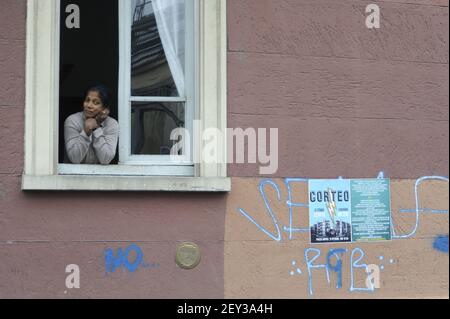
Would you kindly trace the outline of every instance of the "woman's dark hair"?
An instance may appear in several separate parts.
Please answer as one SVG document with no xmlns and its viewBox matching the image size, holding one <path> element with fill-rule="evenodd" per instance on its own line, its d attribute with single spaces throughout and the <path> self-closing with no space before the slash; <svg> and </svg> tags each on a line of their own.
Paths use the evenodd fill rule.
<svg viewBox="0 0 450 319">
<path fill-rule="evenodd" d="M 110 92 L 108 88 L 105 85 L 101 84 L 95 84 L 97 85 L 89 86 L 86 90 L 84 96 L 85 99 L 89 92 L 98 92 L 100 98 L 104 106 L 105 107 L 109 108 L 110 106 Z"/>
</svg>

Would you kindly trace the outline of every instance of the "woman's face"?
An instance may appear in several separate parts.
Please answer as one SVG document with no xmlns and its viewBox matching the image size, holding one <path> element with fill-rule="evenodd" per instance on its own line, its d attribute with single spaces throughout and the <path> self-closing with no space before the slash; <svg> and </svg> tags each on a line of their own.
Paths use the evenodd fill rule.
<svg viewBox="0 0 450 319">
<path fill-rule="evenodd" d="M 86 118 L 95 118 L 99 113 L 105 109 L 105 108 L 100 97 L 99 92 L 95 91 L 89 91 L 86 97 L 83 105 L 84 109 L 84 113 Z"/>
</svg>

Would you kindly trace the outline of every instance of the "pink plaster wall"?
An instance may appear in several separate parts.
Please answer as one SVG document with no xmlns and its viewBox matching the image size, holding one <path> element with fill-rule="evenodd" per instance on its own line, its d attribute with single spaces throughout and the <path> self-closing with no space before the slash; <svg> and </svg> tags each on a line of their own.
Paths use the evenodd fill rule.
<svg viewBox="0 0 450 319">
<path fill-rule="evenodd" d="M 25 89 L 25 46 L 26 0 L 1 0 L 0 5 L 0 234 L 0 298 L 91 298 L 95 297 L 108 298 L 130 297 L 147 298 L 223 298 L 223 247 L 226 194 L 154 193 L 109 194 L 103 193 L 24 193 L 20 191 L 20 178 L 23 168 L 23 144 Z M 124 249 L 133 244 L 138 245 L 144 254 L 144 261 L 157 267 L 140 268 L 133 273 L 122 267 L 113 273 L 106 274 L 104 255 L 105 249 Z M 198 244 L 202 251 L 202 263 L 195 269 L 190 271 L 182 270 L 175 265 L 175 247 L 181 241 L 192 241 Z M 67 290 L 65 283 L 65 267 L 69 264 L 79 264 L 81 271 L 82 290 Z"/>
<path fill-rule="evenodd" d="M 440 0 L 379 1 L 383 13 L 382 30 L 369 32 L 363 25 L 365 1 L 347 0 L 228 0 L 228 115 L 230 127 L 278 127 L 280 131 L 280 169 L 275 176 L 330 177 L 373 177 L 382 169 L 389 177 L 410 178 L 426 175 L 448 175 L 448 1 Z M 25 88 L 25 50 L 26 0 L 0 0 L 0 256 L 0 298 L 41 297 L 67 298 L 72 297 L 219 298 L 224 297 L 224 240 L 226 207 L 229 196 L 221 194 L 175 194 L 137 193 L 125 194 L 20 192 L 20 178 L 23 168 L 23 143 Z M 133 274 L 122 269 L 106 276 L 103 256 L 106 248 L 125 248 L 132 243 L 140 245 L 146 262 L 159 264 L 159 268 L 140 268 Z M 181 271 L 174 263 L 175 245 L 181 241 L 195 241 L 202 249 L 202 263 L 193 271 Z M 83 289 L 65 292 L 65 265 L 75 263 L 81 266 Z M 229 175 L 237 177 L 257 177 L 257 167 L 252 165 L 229 165 Z"/>
<path fill-rule="evenodd" d="M 448 1 L 412 1 L 296 0 L 229 0 L 229 14 L 228 18 L 229 46 L 228 64 L 229 68 L 229 127 L 278 127 L 280 137 L 279 170 L 274 176 L 285 177 L 334 178 L 341 175 L 351 177 L 371 177 L 382 171 L 392 178 L 416 178 L 424 173 L 448 175 L 448 84 Z M 368 3 L 378 3 L 381 10 L 381 30 L 368 30 L 365 25 L 365 8 Z M 232 176 L 254 176 L 258 174 L 256 165 L 229 165 L 229 171 Z"/>
<path fill-rule="evenodd" d="M 0 265 L 0 297 L 17 298 L 63 298 L 67 296 L 75 298 L 223 298 L 223 249 L 226 197 L 220 194 L 211 195 L 178 193 L 174 194 L 140 193 L 127 194 L 83 193 L 20 193 L 20 176 L 2 176 L 0 184 L 0 251 L 2 258 Z M 111 248 L 115 251 L 119 248 L 125 249 L 132 244 L 138 245 L 144 254 L 144 261 L 149 264 L 158 263 L 158 268 L 139 267 L 134 273 L 122 268 L 107 274 L 104 260 L 105 249 Z M 193 241 L 200 246 L 202 253 L 202 263 L 193 270 L 181 270 L 175 263 L 175 247 L 181 241 Z M 74 289 L 65 294 L 65 267 L 69 264 L 78 264 L 81 270 L 82 289 Z M 135 259 L 134 255 L 129 257 L 130 263 Z"/>
</svg>

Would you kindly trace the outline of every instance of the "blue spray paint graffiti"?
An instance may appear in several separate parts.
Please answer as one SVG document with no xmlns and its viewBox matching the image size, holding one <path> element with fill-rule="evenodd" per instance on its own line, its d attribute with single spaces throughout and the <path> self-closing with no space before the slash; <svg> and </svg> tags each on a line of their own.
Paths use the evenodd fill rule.
<svg viewBox="0 0 450 319">
<path fill-rule="evenodd" d="M 259 229 L 275 241 L 280 242 L 282 241 L 282 236 L 279 225 L 277 216 L 274 213 L 267 198 L 265 186 L 270 185 L 277 193 L 277 198 L 281 203 L 281 192 L 278 184 L 271 180 L 261 180 L 259 187 L 259 191 L 264 201 L 265 206 L 268 213 L 272 220 L 273 224 L 277 230 L 275 235 L 271 233 L 265 228 L 258 223 L 250 214 L 243 209 L 239 207 L 238 211 L 255 225 Z M 288 178 L 284 180 L 288 191 L 288 197 L 286 203 L 287 207 L 289 207 L 289 226 L 284 225 L 282 229 L 289 234 L 289 240 L 292 240 L 293 234 L 295 232 L 307 232 L 310 230 L 307 228 L 293 228 L 293 207 L 304 207 L 308 209 L 309 205 L 304 203 L 297 203 L 293 202 L 292 183 L 306 183 L 309 181 L 306 179 Z"/>
<path fill-rule="evenodd" d="M 273 222 L 277 231 L 277 235 L 274 235 L 255 221 L 247 212 L 242 209 L 238 209 L 244 216 L 257 226 L 260 230 L 266 234 L 275 241 L 281 241 L 281 234 L 277 219 L 274 214 L 268 202 L 265 192 L 265 185 L 271 185 L 277 192 L 279 202 L 281 199 L 280 191 L 277 184 L 270 180 L 263 180 L 259 186 L 259 190 L 264 201 L 267 211 Z"/>
<path fill-rule="evenodd" d="M 438 251 L 449 254 L 449 235 L 440 235 L 442 236 L 437 236 L 434 240 L 433 244 L 433 248 L 437 250 Z"/>
<path fill-rule="evenodd" d="M 364 257 L 365 256 L 365 252 L 360 248 L 356 248 L 352 251 L 351 256 L 351 280 L 350 291 L 352 292 L 356 291 L 367 292 L 373 292 L 375 288 L 372 284 L 368 287 L 362 288 L 356 288 L 354 282 L 355 282 L 354 277 L 355 279 L 354 270 L 356 268 L 363 268 L 366 273 L 368 273 L 368 265 L 364 263 L 360 264 L 359 263 Z M 355 257 L 358 252 L 360 256 L 356 259 Z"/>
<path fill-rule="evenodd" d="M 309 208 L 309 203 L 293 202 L 293 192 L 292 188 L 295 183 L 308 183 L 308 179 L 300 178 L 285 178 L 284 182 L 287 192 L 286 206 L 288 210 L 289 221 L 289 225 L 284 225 L 280 226 L 278 215 L 272 210 L 266 191 L 269 186 L 276 191 L 278 202 L 282 202 L 280 186 L 277 183 L 269 179 L 262 180 L 259 185 L 259 191 L 264 202 L 267 214 L 269 215 L 275 228 L 275 235 L 260 224 L 252 215 L 242 208 L 238 208 L 238 212 L 240 213 L 255 225 L 261 231 L 267 235 L 273 240 L 279 242 L 283 241 L 282 231 L 288 234 L 288 239 L 293 240 L 293 233 L 309 232 L 309 228 L 294 227 L 294 208 Z M 397 235 L 395 231 L 395 227 L 392 221 L 392 239 L 404 239 L 413 237 L 417 232 L 419 225 L 419 215 L 422 213 L 431 213 L 448 214 L 448 210 L 439 210 L 420 207 L 419 190 L 419 186 L 426 181 L 438 181 L 449 182 L 448 177 L 436 176 L 425 176 L 416 180 L 414 190 L 416 206 L 414 210 L 410 209 L 400 209 L 399 212 L 415 212 L 416 215 L 415 226 L 409 233 L 401 235 Z M 381 171 L 377 178 L 384 178 L 385 174 Z"/>
<path fill-rule="evenodd" d="M 330 272 L 334 272 L 337 276 L 336 283 L 336 289 L 342 289 L 343 285 L 342 279 L 343 271 L 343 260 L 344 254 L 348 252 L 346 248 L 329 249 L 326 259 L 326 263 L 321 264 L 316 262 L 322 253 L 320 249 L 310 247 L 305 249 L 304 254 L 304 260 L 308 276 L 308 292 L 311 297 L 314 293 L 313 286 L 313 271 L 324 269 L 327 283 L 331 283 Z M 351 251 L 350 258 L 350 275 L 349 292 L 374 292 L 376 288 L 374 283 L 372 281 L 374 274 L 369 272 L 370 266 L 378 266 L 382 271 L 385 267 L 383 264 L 379 265 L 369 265 L 363 262 L 366 253 L 360 248 L 356 247 Z M 362 270 L 364 282 L 366 283 L 366 287 L 356 287 L 355 284 L 356 280 L 355 280 L 358 269 Z M 290 276 L 301 276 L 303 273 L 295 260 L 290 264 L 296 268 L 296 270 L 290 272 Z M 379 257 L 380 262 L 384 262 L 384 256 Z M 390 264 L 394 263 L 394 259 L 390 259 Z M 335 257 L 336 261 L 332 262 Z"/>
<path fill-rule="evenodd" d="M 410 233 L 402 235 L 396 235 L 395 230 L 393 223 L 392 222 L 393 239 L 403 239 L 410 238 L 415 235 L 418 229 L 419 225 L 419 217 L 421 212 L 436 213 L 436 210 L 425 208 L 420 207 L 419 193 L 418 191 L 419 187 L 423 182 L 428 181 L 443 181 L 448 183 L 449 181 L 448 177 L 436 176 L 426 176 L 418 179 L 416 181 L 414 189 L 415 199 L 415 214 L 416 212 L 415 221 L 415 225 L 413 229 Z M 448 214 L 448 210 L 439 210 L 438 213 L 444 213 Z M 401 211 L 405 212 L 406 211 L 411 211 L 402 209 Z"/>
<path fill-rule="evenodd" d="M 115 254 L 113 249 L 109 248 L 105 250 L 104 258 L 105 264 L 105 269 L 107 273 L 112 273 L 116 271 L 119 267 L 125 267 L 129 272 L 134 273 L 140 266 L 146 268 L 155 268 L 159 267 L 159 264 L 146 264 L 144 261 L 144 254 L 139 246 L 133 244 L 129 246 L 123 251 L 122 248 L 118 248 Z M 134 261 L 130 261 L 130 254 L 134 252 L 135 256 Z"/>
<path fill-rule="evenodd" d="M 267 191 L 272 188 L 276 193 L 276 199 L 278 203 L 282 203 L 281 189 L 277 183 L 269 179 L 262 180 L 258 187 L 260 195 L 264 202 L 266 212 L 273 224 L 275 232 L 271 233 L 268 229 L 264 227 L 248 212 L 242 208 L 238 208 L 238 212 L 248 219 L 251 222 L 261 231 L 275 241 L 280 243 L 283 239 L 283 233 L 286 233 L 289 240 L 293 240 L 293 233 L 309 233 L 309 228 L 296 227 L 294 224 L 294 208 L 310 208 L 307 203 L 293 202 L 293 186 L 296 184 L 307 184 L 309 179 L 299 178 L 285 178 L 284 182 L 287 192 L 286 206 L 289 219 L 289 225 L 280 225 L 279 216 L 272 208 Z M 304 261 L 307 269 L 308 279 L 308 293 L 313 296 L 313 272 L 317 270 L 325 270 L 326 279 L 328 284 L 330 284 L 330 272 L 334 272 L 337 276 L 336 289 L 343 288 L 342 277 L 343 256 L 348 250 L 344 248 L 332 249 L 327 253 L 326 263 L 322 264 L 316 263 L 321 254 L 321 250 L 316 248 L 306 248 L 304 252 Z M 350 292 L 374 292 L 377 287 L 373 281 L 376 272 L 369 272 L 375 266 L 379 271 L 385 269 L 385 265 L 370 265 L 364 263 L 365 251 L 357 247 L 352 250 L 350 256 Z M 398 213 L 415 213 L 416 217 L 414 228 L 409 233 L 401 235 L 396 235 L 394 225 L 392 222 L 392 239 L 404 239 L 413 237 L 416 234 L 419 227 L 419 214 L 449 214 L 448 210 L 433 209 L 420 207 L 419 190 L 419 186 L 426 181 L 440 181 L 448 183 L 449 179 L 447 177 L 435 176 L 425 176 L 416 180 L 414 188 L 415 200 L 415 209 L 400 209 Z M 438 236 L 434 241 L 433 246 L 437 251 L 448 253 L 448 235 Z M 356 274 L 360 268 L 364 271 L 366 287 L 356 287 Z M 291 264 L 295 269 L 289 272 L 291 276 L 303 276 L 302 270 L 295 260 Z M 377 178 L 385 178 L 384 172 L 380 172 Z M 395 260 L 391 258 L 388 264 L 394 264 Z M 379 260 L 383 262 L 385 257 L 379 256 Z M 332 262 L 335 257 L 336 261 Z"/>
<path fill-rule="evenodd" d="M 320 257 L 321 253 L 320 249 L 314 248 L 307 248 L 306 250 L 305 248 L 304 256 L 307 267 L 308 273 L 308 279 L 309 295 L 313 295 L 312 273 L 313 268 L 314 269 L 320 269 L 324 268 L 326 272 L 326 274 L 327 282 L 330 283 L 329 271 L 328 267 L 324 264 L 322 264 L 314 265 L 314 262 Z M 315 253 L 314 258 L 313 256 L 310 260 L 309 256 L 309 252 L 311 252 Z"/>
<path fill-rule="evenodd" d="M 336 288 L 341 290 L 342 286 L 342 260 L 339 254 L 343 254 L 343 253 L 347 252 L 347 249 L 339 248 L 341 249 L 334 249 L 330 250 L 327 256 L 327 267 L 333 271 L 337 273 L 338 277 L 337 281 L 337 285 Z M 331 259 L 332 256 L 336 256 L 337 262 L 336 260 L 336 265 L 333 265 Z"/>
</svg>

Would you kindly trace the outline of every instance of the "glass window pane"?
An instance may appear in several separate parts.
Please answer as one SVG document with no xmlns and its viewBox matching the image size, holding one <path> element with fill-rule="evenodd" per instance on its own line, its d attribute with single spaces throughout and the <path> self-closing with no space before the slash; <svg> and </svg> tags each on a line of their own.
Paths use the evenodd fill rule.
<svg viewBox="0 0 450 319">
<path fill-rule="evenodd" d="M 136 102 L 132 103 L 131 126 L 131 149 L 132 155 L 170 155 L 170 150 L 177 141 L 171 141 L 170 136 L 172 131 L 177 128 L 181 128 L 185 127 L 185 107 L 184 103 Z"/>
<path fill-rule="evenodd" d="M 132 0 L 131 63 L 131 96 L 164 96 L 168 97 L 175 96 L 184 96 L 185 50 L 185 7 L 184 0 Z"/>
</svg>

